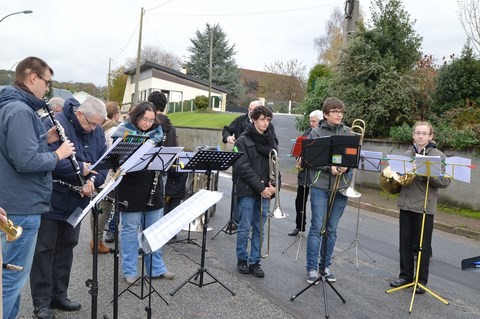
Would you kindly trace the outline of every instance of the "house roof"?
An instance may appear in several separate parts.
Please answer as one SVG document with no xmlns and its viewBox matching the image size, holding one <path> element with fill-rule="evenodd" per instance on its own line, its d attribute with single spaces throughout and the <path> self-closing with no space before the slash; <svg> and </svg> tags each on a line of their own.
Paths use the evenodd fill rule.
<svg viewBox="0 0 480 319">
<path fill-rule="evenodd" d="M 209 87 L 209 82 L 183 73 L 173 69 L 154 63 L 150 61 L 146 60 L 140 67 L 140 72 L 142 72 L 152 68 L 168 74 L 181 79 L 203 86 L 207 88 Z M 230 89 L 220 86 L 212 84 L 212 88 L 218 91 L 225 93 L 230 93 L 231 91 Z M 129 69 L 123 74 L 125 74 L 132 76 L 136 75 L 136 67 Z"/>
</svg>

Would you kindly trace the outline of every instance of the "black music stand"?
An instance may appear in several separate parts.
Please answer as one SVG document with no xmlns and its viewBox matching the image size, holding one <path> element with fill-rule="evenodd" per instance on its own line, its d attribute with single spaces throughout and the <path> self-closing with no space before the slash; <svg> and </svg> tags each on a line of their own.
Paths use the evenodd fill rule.
<svg viewBox="0 0 480 319">
<path fill-rule="evenodd" d="M 113 169 L 118 177 L 126 172 L 122 167 L 129 159 L 133 160 L 132 155 L 136 153 L 142 146 L 146 145 L 146 148 L 151 148 L 154 144 L 144 144 L 148 140 L 148 136 L 128 135 L 124 137 L 117 139 L 102 157 L 92 167 L 92 169 L 100 170 L 101 169 Z M 118 193 L 115 189 L 114 194 L 115 239 L 114 254 L 114 277 L 113 294 L 114 298 L 112 302 L 113 304 L 113 318 L 118 319 L 118 290 L 119 268 L 119 242 L 118 238 L 119 232 L 119 214 L 120 204 L 118 198 Z M 94 253 L 95 264 L 94 265 L 94 278 L 91 280 L 87 280 L 87 285 L 92 287 L 90 293 L 92 296 L 92 319 L 97 317 L 97 298 L 98 292 L 97 269 L 98 264 Z M 94 250 L 98 245 L 98 241 L 94 235 Z M 126 201 L 123 205 L 125 209 L 128 204 Z M 97 217 L 96 226 L 98 230 L 98 215 Z M 105 314 L 103 318 L 109 318 Z M 95 222 L 95 214 L 94 216 L 94 224 Z"/>
<path fill-rule="evenodd" d="M 207 190 L 209 189 L 210 185 L 211 170 L 216 170 L 218 171 L 227 169 L 244 153 L 216 151 L 202 150 L 195 154 L 193 158 L 186 164 L 185 168 L 193 170 L 205 170 L 205 174 L 207 175 Z M 201 288 L 202 287 L 214 283 L 218 283 L 233 295 L 236 294 L 210 273 L 205 267 L 206 238 L 209 219 L 208 208 L 204 214 L 204 222 L 202 236 L 202 242 L 201 261 L 200 268 L 169 294 L 172 296 L 187 283 L 193 284 Z M 203 282 L 204 273 L 208 274 L 213 280 L 213 281 L 206 283 Z M 191 282 L 192 279 L 196 280 L 200 277 L 199 283 Z"/>
<path fill-rule="evenodd" d="M 237 233 L 236 229 L 238 229 L 238 225 L 234 218 L 235 216 L 235 212 L 237 208 L 236 202 L 235 185 L 235 176 L 234 172 L 231 173 L 232 181 L 231 200 L 230 215 L 229 219 L 225 225 L 211 238 L 213 240 L 222 232 L 229 235 L 235 234 Z"/>
<path fill-rule="evenodd" d="M 128 291 L 139 299 L 142 300 L 148 297 L 148 305 L 144 308 L 147 313 L 147 318 L 151 318 L 151 297 L 154 293 L 164 301 L 167 306 L 169 304 L 152 285 L 152 275 L 153 263 L 153 252 L 145 253 L 142 248 L 141 276 L 123 290 L 118 296 L 119 297 L 123 294 Z M 164 147 L 160 146 L 151 149 L 144 153 L 141 157 L 129 171 L 139 171 L 148 170 L 158 172 L 166 172 L 172 165 L 177 155 L 184 147 Z M 150 255 L 150 261 L 148 266 L 149 270 L 147 273 L 150 276 L 145 275 L 145 255 Z M 130 289 L 140 281 L 140 295 Z M 161 176 L 157 176 L 158 180 L 154 187 L 163 187 L 162 181 L 160 180 Z M 145 217 L 143 220 L 141 232 L 145 229 Z M 145 285 L 148 286 L 148 293 L 145 294 Z"/>
<path fill-rule="evenodd" d="M 327 166 L 337 166 L 353 168 L 357 168 L 360 154 L 360 136 L 353 135 L 337 135 L 313 139 L 307 139 L 302 142 L 303 147 L 302 152 L 302 159 L 304 167 L 309 168 L 317 168 Z M 295 295 L 291 297 L 291 301 L 293 301 L 304 292 L 316 284 L 320 281 L 322 282 L 324 304 L 325 310 L 325 317 L 329 318 L 326 284 L 328 284 L 342 301 L 344 304 L 346 301 L 343 297 L 326 277 L 326 263 L 327 241 L 328 232 L 327 227 L 330 216 L 335 200 L 331 188 L 331 173 L 329 176 L 329 201 L 327 210 L 320 235 L 322 236 L 321 247 L 320 276 L 314 281 Z"/>
<path fill-rule="evenodd" d="M 360 214 L 361 202 L 361 196 L 358 196 L 357 211 L 356 230 L 355 235 L 355 239 L 351 243 L 348 248 L 336 255 L 332 257 L 332 259 L 341 255 L 345 253 L 351 249 L 355 248 L 355 257 L 357 271 L 359 267 L 359 250 L 365 254 L 375 264 L 375 260 L 360 246 L 359 233 Z M 374 152 L 381 156 L 376 157 L 372 157 L 368 151 L 361 150 L 361 152 L 358 170 L 359 168 L 362 172 L 365 171 L 369 171 L 380 172 L 381 170 L 382 152 Z"/>
</svg>

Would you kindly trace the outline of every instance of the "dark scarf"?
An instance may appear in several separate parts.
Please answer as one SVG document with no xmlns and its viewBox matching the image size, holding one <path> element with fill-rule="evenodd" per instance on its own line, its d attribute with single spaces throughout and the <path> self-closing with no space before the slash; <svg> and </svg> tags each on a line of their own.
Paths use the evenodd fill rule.
<svg viewBox="0 0 480 319">
<path fill-rule="evenodd" d="M 271 149 L 276 148 L 274 136 L 269 128 L 262 134 L 259 133 L 252 123 L 247 126 L 245 133 L 248 137 L 252 139 L 258 152 L 264 156 L 268 157 Z"/>
<path fill-rule="evenodd" d="M 414 142 L 413 146 L 416 154 L 420 154 L 425 155 L 426 150 L 430 148 L 437 148 L 437 147 L 434 141 L 430 141 L 423 149 L 419 151 L 417 148 L 417 146 Z"/>
</svg>

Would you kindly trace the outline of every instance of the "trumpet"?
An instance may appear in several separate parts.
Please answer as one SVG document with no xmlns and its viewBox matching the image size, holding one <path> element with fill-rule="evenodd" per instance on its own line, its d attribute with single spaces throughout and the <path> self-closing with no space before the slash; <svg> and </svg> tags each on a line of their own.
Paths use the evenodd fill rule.
<svg viewBox="0 0 480 319">
<path fill-rule="evenodd" d="M 271 218 L 281 219 L 289 216 L 281 210 L 280 205 L 280 179 L 279 164 L 278 153 L 275 149 L 271 149 L 269 155 L 269 178 L 270 182 L 275 188 L 274 206 L 272 210 L 267 214 L 267 248 L 264 254 L 262 256 L 262 246 L 264 234 L 263 227 L 263 201 L 261 201 L 260 210 L 260 256 L 264 258 L 268 257 L 270 249 L 270 239 L 271 227 L 270 222 Z"/>
<path fill-rule="evenodd" d="M 5 223 L 0 222 L 0 229 L 6 233 L 6 237 L 7 241 L 14 241 L 16 240 L 22 235 L 23 229 L 21 226 L 15 226 L 11 220 L 7 218 L 7 222 Z"/>
</svg>

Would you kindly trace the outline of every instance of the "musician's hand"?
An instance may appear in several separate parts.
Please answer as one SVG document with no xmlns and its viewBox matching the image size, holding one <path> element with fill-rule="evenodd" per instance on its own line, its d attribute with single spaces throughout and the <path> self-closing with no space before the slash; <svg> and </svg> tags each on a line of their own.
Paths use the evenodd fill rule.
<svg viewBox="0 0 480 319">
<path fill-rule="evenodd" d="M 84 162 L 83 163 L 83 176 L 85 176 L 89 175 L 91 171 L 90 170 L 90 163 Z"/>
<path fill-rule="evenodd" d="M 75 149 L 74 144 L 68 140 L 64 142 L 63 142 L 57 150 L 55 151 L 60 161 L 61 160 L 67 158 L 73 154 L 75 154 Z"/>
<path fill-rule="evenodd" d="M 59 140 L 60 138 L 54 125 L 53 127 L 48 130 L 47 133 L 47 143 L 50 144 L 55 142 Z"/>
<path fill-rule="evenodd" d="M 5 224 L 7 224 L 8 218 L 7 220 L 7 215 L 6 211 L 2 208 L 0 206 L 0 223 Z"/>
<path fill-rule="evenodd" d="M 89 179 L 90 180 L 87 180 L 85 185 L 82 188 L 82 190 L 80 194 L 82 197 L 87 196 L 85 197 L 90 197 L 93 193 L 95 190 L 94 182 L 93 181 Z"/>
<path fill-rule="evenodd" d="M 234 144 L 236 141 L 235 137 L 231 136 L 229 136 L 230 137 L 227 137 L 226 141 L 228 142 L 226 143 Z"/>
<path fill-rule="evenodd" d="M 345 167 L 332 166 L 331 169 L 332 175 L 336 176 L 337 175 L 342 175 L 344 173 L 349 169 Z"/>
<path fill-rule="evenodd" d="M 269 183 L 269 186 L 267 187 L 260 193 L 263 198 L 269 198 L 275 193 L 276 189 L 276 188 Z"/>
</svg>

